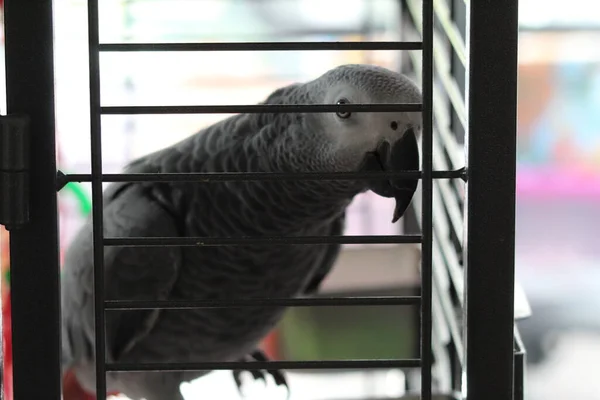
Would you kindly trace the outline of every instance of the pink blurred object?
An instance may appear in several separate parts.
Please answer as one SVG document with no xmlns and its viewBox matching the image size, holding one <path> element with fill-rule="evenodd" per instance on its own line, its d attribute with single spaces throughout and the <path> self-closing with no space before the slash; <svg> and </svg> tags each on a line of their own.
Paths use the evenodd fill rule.
<svg viewBox="0 0 600 400">
<path fill-rule="evenodd" d="M 548 198 L 559 197 L 585 197 L 600 198 L 600 170 L 596 170 L 571 168 L 543 167 L 525 167 L 523 166 L 518 168 L 516 183 L 517 194 L 522 197 Z"/>
<path fill-rule="evenodd" d="M 2 399 L 7 400 L 13 400 L 13 384 L 12 351 L 12 340 L 11 317 L 11 305 L 9 292 L 7 292 L 3 299 L 2 310 L 2 323 L 3 327 L 2 331 L 3 339 L 3 355 L 4 353 L 3 362 L 3 394 Z"/>
</svg>

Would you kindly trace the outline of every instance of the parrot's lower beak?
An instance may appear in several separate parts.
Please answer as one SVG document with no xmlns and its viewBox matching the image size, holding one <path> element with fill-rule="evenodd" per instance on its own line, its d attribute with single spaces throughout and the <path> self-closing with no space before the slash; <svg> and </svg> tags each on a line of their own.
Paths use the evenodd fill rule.
<svg viewBox="0 0 600 400">
<path fill-rule="evenodd" d="M 381 142 L 375 151 L 368 153 L 367 159 L 364 165 L 366 170 L 389 171 L 419 171 L 419 152 L 415 132 L 411 129 L 406 131 L 402 138 L 392 145 L 386 141 Z M 411 201 L 418 185 L 418 179 L 411 179 L 403 178 L 395 179 L 393 178 L 388 180 L 375 180 L 369 182 L 369 189 L 381 196 L 391 198 L 395 198 L 396 202 L 392 223 L 395 223 L 403 215 Z"/>
</svg>

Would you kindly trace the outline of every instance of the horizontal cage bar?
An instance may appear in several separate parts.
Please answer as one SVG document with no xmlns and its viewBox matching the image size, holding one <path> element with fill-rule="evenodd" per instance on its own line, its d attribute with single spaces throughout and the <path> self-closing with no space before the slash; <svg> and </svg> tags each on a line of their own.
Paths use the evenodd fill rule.
<svg viewBox="0 0 600 400">
<path fill-rule="evenodd" d="M 290 244 L 297 245 L 343 244 L 416 244 L 421 243 L 421 235 L 358 235 L 350 236 L 338 235 L 336 236 L 289 236 L 285 237 L 279 236 L 249 237 L 120 237 L 104 238 L 104 245 L 114 247 L 194 247 L 240 245 L 257 245 L 261 244 L 278 245 L 286 245 Z"/>
<path fill-rule="evenodd" d="M 168 173 L 102 174 L 102 182 L 200 182 L 205 183 L 231 181 L 262 181 L 285 180 L 292 181 L 315 180 L 323 180 L 338 181 L 358 179 L 389 179 L 393 178 L 416 179 L 422 179 L 422 171 L 383 171 L 381 172 L 326 172 L 292 173 L 243 172 L 203 173 Z M 433 179 L 464 179 L 466 170 L 462 168 L 457 170 L 433 171 Z M 60 177 L 63 182 L 90 182 L 92 178 L 91 174 L 68 174 Z"/>
<path fill-rule="evenodd" d="M 377 41 L 363 42 L 351 41 L 341 42 L 337 41 L 327 42 L 307 42 L 231 42 L 185 43 L 105 43 L 99 45 L 99 50 L 105 52 L 162 51 L 313 51 L 334 50 L 339 51 L 344 50 L 348 51 L 357 50 L 422 50 L 422 42 L 418 41 L 403 42 L 395 41 Z"/>
<path fill-rule="evenodd" d="M 273 361 L 263 362 L 259 361 L 243 362 L 208 362 L 186 363 L 141 363 L 137 364 L 131 363 L 106 363 L 106 371 L 136 372 L 147 371 L 190 371 L 213 370 L 258 370 L 277 369 L 282 370 L 297 369 L 368 369 L 411 368 L 415 368 L 419 367 L 421 363 L 419 359 L 383 359 L 379 360 L 330 360 L 308 361 Z"/>
<path fill-rule="evenodd" d="M 177 309 L 181 310 L 186 309 L 244 307 L 284 307 L 335 306 L 393 306 L 416 305 L 420 305 L 420 296 L 363 296 L 359 297 L 333 297 L 311 298 L 268 298 L 262 299 L 258 298 L 244 299 L 216 299 L 180 300 L 105 300 L 105 310 L 139 310 L 162 309 Z"/>
<path fill-rule="evenodd" d="M 422 104 L 418 103 L 378 103 L 364 104 L 264 104 L 242 105 L 185 105 L 163 106 L 102 106 L 100 112 L 105 115 L 174 114 L 230 114 L 243 113 L 248 114 L 271 113 L 325 113 L 340 112 L 344 111 L 349 112 L 422 112 Z"/>
</svg>

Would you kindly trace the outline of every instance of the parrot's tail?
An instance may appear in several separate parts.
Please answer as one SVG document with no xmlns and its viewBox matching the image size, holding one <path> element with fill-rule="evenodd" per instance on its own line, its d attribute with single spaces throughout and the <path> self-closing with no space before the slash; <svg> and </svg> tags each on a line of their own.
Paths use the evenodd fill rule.
<svg viewBox="0 0 600 400">
<path fill-rule="evenodd" d="M 63 377 L 63 400 L 96 400 L 96 396 L 85 391 L 78 381 L 72 369 L 67 371 Z M 108 393 L 108 396 L 117 396 L 121 393 Z"/>
</svg>

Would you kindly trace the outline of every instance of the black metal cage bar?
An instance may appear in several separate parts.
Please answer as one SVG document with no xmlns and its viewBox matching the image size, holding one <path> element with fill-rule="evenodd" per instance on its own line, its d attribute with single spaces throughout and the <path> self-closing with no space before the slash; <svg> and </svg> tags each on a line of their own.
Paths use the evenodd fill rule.
<svg viewBox="0 0 600 400">
<path fill-rule="evenodd" d="M 423 178 L 421 182 L 422 194 L 421 210 L 422 230 L 421 257 L 421 348 L 420 355 L 422 360 L 421 375 L 421 395 L 423 400 L 431 400 L 432 393 L 432 270 L 433 212 L 432 208 L 433 194 L 433 180 L 432 176 L 433 162 L 433 48 L 433 24 L 434 20 L 433 9 L 433 0 L 422 0 L 422 27 L 423 31 L 422 38 L 423 42 L 422 61 L 422 92 L 423 104 L 422 159 Z"/>
<path fill-rule="evenodd" d="M 277 307 L 281 306 L 288 307 L 322 306 L 380 305 L 419 305 L 421 300 L 421 296 L 364 296 L 360 297 L 336 297 L 296 298 L 243 299 L 215 300 L 162 300 L 150 301 L 136 300 L 132 301 L 116 300 L 107 300 L 104 307 L 108 310 L 130 310 L 153 309 L 181 309 L 204 308 L 251 307 L 261 306 L 268 307 Z"/>
<path fill-rule="evenodd" d="M 96 398 L 105 400 L 107 391 L 106 382 L 105 323 L 104 300 L 104 251 L 102 177 L 101 105 L 100 93 L 99 52 L 99 19 L 98 0 L 88 0 L 88 28 L 90 92 L 91 172 L 92 194 L 93 251 L 94 267 L 94 293 L 96 376 Z"/>
<path fill-rule="evenodd" d="M 360 369 L 383 368 L 418 368 L 422 362 L 418 359 L 392 359 L 388 360 L 384 359 L 378 359 L 376 360 L 329 360 L 307 361 L 254 361 L 250 364 L 247 362 L 208 362 L 186 363 L 171 363 L 167 364 L 161 363 L 128 364 L 124 363 L 107 364 L 106 371 L 183 371 L 206 370 L 216 370 L 249 369 L 293 369 L 297 370 L 308 369 Z"/>
<path fill-rule="evenodd" d="M 421 50 L 423 45 L 421 41 L 407 42 L 390 41 L 360 42 L 345 41 L 343 42 L 310 42 L 227 42 L 205 43 L 111 43 L 101 44 L 99 48 L 101 51 L 112 52 L 153 51 L 316 51 L 331 50 L 342 51 L 365 50 Z"/>
<path fill-rule="evenodd" d="M 400 111 L 413 112 L 417 112 L 422 111 L 422 105 L 409 103 L 403 104 L 398 104 L 389 103 L 385 104 L 349 104 L 345 105 L 325 104 L 304 105 L 300 104 L 288 105 L 219 105 L 193 106 L 112 106 L 102 107 L 102 113 L 107 115 L 138 114 L 198 114 L 209 113 L 213 114 L 222 113 L 267 113 L 284 112 L 288 113 L 311 112 L 334 112 L 338 111 L 359 112 L 396 112 Z M 307 48 L 311 44 L 307 41 Z"/>
<path fill-rule="evenodd" d="M 389 178 L 415 178 L 420 179 L 423 175 L 422 171 L 388 171 L 368 173 L 340 172 L 319 173 L 315 172 L 305 173 L 274 173 L 253 172 L 195 173 L 146 173 L 124 174 L 102 174 L 102 182 L 202 182 L 206 183 L 220 181 L 257 181 L 278 179 L 279 180 L 328 180 L 332 181 L 354 179 Z M 432 171 L 432 179 L 466 179 L 466 170 L 461 168 L 456 170 L 442 170 Z M 59 188 L 68 182 L 91 182 L 91 174 L 64 174 L 60 173 Z"/>
<path fill-rule="evenodd" d="M 511 399 L 513 395 L 514 301 L 514 258 L 515 206 L 517 76 L 518 12 L 517 1 L 505 1 L 500 8 L 494 0 L 469 1 L 468 24 L 468 42 L 469 52 L 467 90 L 468 127 L 467 131 L 468 157 L 467 207 L 465 232 L 466 274 L 466 354 L 467 394 L 469 398 L 493 400 Z"/>
<path fill-rule="evenodd" d="M 5 22 L 5 42 L 7 101 L 7 113 L 27 115 L 30 121 L 30 146 L 29 150 L 30 168 L 30 217 L 27 225 L 10 231 L 12 335 L 14 398 L 19 399 L 38 399 L 61 400 L 59 293 L 59 260 L 56 185 L 56 165 L 54 125 L 54 93 L 52 0 L 6 0 L 4 4 Z"/>
</svg>

